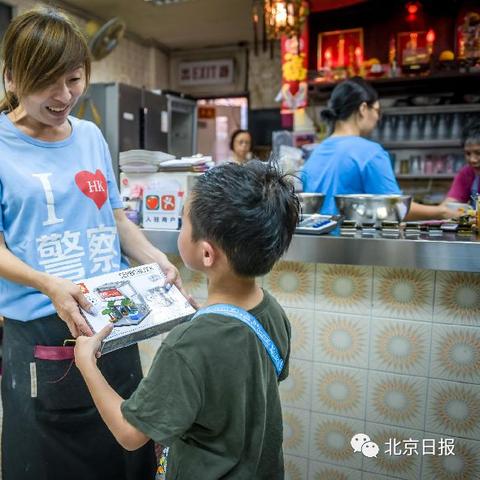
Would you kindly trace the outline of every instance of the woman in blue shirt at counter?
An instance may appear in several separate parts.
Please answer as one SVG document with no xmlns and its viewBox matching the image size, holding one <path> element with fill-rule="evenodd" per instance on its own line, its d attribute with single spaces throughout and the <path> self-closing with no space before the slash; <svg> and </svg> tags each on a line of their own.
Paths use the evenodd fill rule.
<svg viewBox="0 0 480 480">
<path fill-rule="evenodd" d="M 304 167 L 302 177 L 304 191 L 326 194 L 321 213 L 335 215 L 338 211 L 335 203 L 334 194 L 402 194 L 394 174 L 389 156 L 380 144 L 367 139 L 376 126 L 380 118 L 380 106 L 377 92 L 365 81 L 359 77 L 354 77 L 338 84 L 333 90 L 326 109 L 321 112 L 322 119 L 333 125 L 333 133 L 315 148 Z M 412 202 L 407 218 L 413 220 L 440 218 L 449 218 L 456 215 L 444 205 L 428 206 Z"/>
</svg>

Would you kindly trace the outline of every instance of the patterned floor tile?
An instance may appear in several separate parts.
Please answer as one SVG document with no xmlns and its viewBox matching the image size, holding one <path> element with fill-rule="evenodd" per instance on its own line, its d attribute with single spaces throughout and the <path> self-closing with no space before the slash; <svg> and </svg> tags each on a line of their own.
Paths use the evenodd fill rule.
<svg viewBox="0 0 480 480">
<path fill-rule="evenodd" d="M 366 384 L 367 382 L 367 371 L 359 369 L 347 368 L 322 364 L 315 364 L 313 375 L 313 389 L 311 410 L 317 412 L 356 418 L 363 419 L 365 414 Z"/>
<path fill-rule="evenodd" d="M 283 419 L 283 435 L 284 433 L 283 445 L 284 453 L 287 454 L 304 457 L 304 458 L 308 456 L 308 448 L 310 428 L 310 412 L 305 410 L 297 409 L 289 407 L 282 407 Z"/>
<path fill-rule="evenodd" d="M 480 326 L 480 273 L 437 272 L 436 279 L 436 288 L 434 308 L 434 322 L 455 324 Z"/>
<path fill-rule="evenodd" d="M 291 341 L 291 358 L 307 360 L 312 360 L 313 356 L 314 324 L 315 313 L 314 310 L 295 309 L 291 308 L 284 308 L 291 324 L 291 330 L 292 334 Z"/>
<path fill-rule="evenodd" d="M 275 265 L 273 269 L 264 279 L 264 286 L 278 301 L 283 307 L 298 307 L 308 309 L 314 309 L 314 294 L 315 272 L 315 265 L 306 263 L 285 261 L 281 261 Z"/>
<path fill-rule="evenodd" d="M 368 315 L 371 310 L 372 278 L 372 268 L 347 265 L 337 265 L 317 264 L 316 279 L 315 306 L 316 310 L 332 311 L 346 313 L 353 313 L 363 315 Z"/>
<path fill-rule="evenodd" d="M 420 477 L 421 462 L 422 458 L 417 448 L 418 455 L 414 453 L 410 455 L 406 455 L 406 449 L 413 444 L 415 448 L 422 442 L 424 435 L 422 431 L 390 426 L 367 422 L 365 431 L 369 436 L 379 447 L 378 457 L 364 458 L 363 471 L 376 473 L 406 480 L 418 480 Z M 407 452 L 413 452 L 410 448 Z"/>
<path fill-rule="evenodd" d="M 375 372 L 369 372 L 368 381 L 367 412 L 367 421 L 399 426 L 407 428 L 423 428 L 425 416 L 427 384 L 426 378 Z"/>
<path fill-rule="evenodd" d="M 480 442 L 455 438 L 453 439 L 454 445 L 453 455 L 445 455 L 445 450 L 440 450 L 440 454 L 424 456 L 423 462 L 421 480 L 472 480 L 480 478 Z M 445 442 L 445 436 L 438 436 L 434 434 L 426 433 L 425 436 L 436 441 L 436 447 L 437 453 L 442 438 Z"/>
<path fill-rule="evenodd" d="M 368 472 L 364 472 L 362 478 L 362 480 L 396 480 L 400 477 L 390 476 L 392 475 L 387 476 L 379 474 L 376 474 Z"/>
<path fill-rule="evenodd" d="M 360 470 L 356 470 L 345 468 L 340 467 L 325 463 L 310 461 L 309 464 L 309 473 L 308 480 L 362 480 L 362 474 Z"/>
<path fill-rule="evenodd" d="M 373 306 L 372 315 L 378 317 L 400 318 L 413 320 L 428 321 L 432 321 L 433 306 L 434 272 L 425 270 L 378 267 L 374 267 L 374 285 Z"/>
<path fill-rule="evenodd" d="M 432 354 L 430 376 L 436 378 L 480 384 L 480 329 L 474 327 L 452 326 L 434 324 L 432 332 Z"/>
<path fill-rule="evenodd" d="M 391 372 L 427 376 L 428 370 L 431 332 L 431 324 L 399 320 L 399 321 L 383 318 L 371 318 L 371 342 L 369 368 Z"/>
<path fill-rule="evenodd" d="M 476 440 L 480 438 L 480 386 L 470 384 L 436 380 L 431 380 L 429 384 L 426 425 L 426 430 L 432 432 L 462 437 Z"/>
<path fill-rule="evenodd" d="M 291 359 L 289 366 L 289 373 L 288 378 L 281 382 L 279 388 L 282 405 L 299 408 L 310 409 L 312 382 L 312 370 L 313 366 L 312 362 L 305 361 L 301 360 Z"/>
<path fill-rule="evenodd" d="M 307 480 L 308 462 L 306 458 L 297 457 L 290 455 L 284 455 L 285 476 L 285 480 Z"/>
<path fill-rule="evenodd" d="M 351 438 L 357 433 L 364 431 L 364 422 L 362 421 L 334 416 L 312 413 L 311 419 L 310 448 L 309 457 L 311 460 L 336 464 L 343 467 L 351 467 L 360 469 L 362 464 L 362 456 L 354 453 L 350 443 Z"/>
<path fill-rule="evenodd" d="M 369 321 L 367 317 L 362 317 L 347 315 L 337 315 L 316 311 L 314 330 L 315 334 L 314 355 L 314 360 L 348 366 L 359 366 L 367 369 L 368 361 Z"/>
</svg>

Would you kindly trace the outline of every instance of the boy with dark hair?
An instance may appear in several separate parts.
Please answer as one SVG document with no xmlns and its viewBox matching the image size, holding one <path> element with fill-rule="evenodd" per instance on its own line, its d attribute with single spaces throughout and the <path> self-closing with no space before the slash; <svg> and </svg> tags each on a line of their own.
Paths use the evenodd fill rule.
<svg viewBox="0 0 480 480">
<path fill-rule="evenodd" d="M 149 372 L 129 399 L 124 401 L 107 383 L 96 366 L 96 356 L 101 340 L 111 331 L 108 327 L 94 337 L 78 337 L 75 349 L 75 359 L 103 419 L 119 443 L 128 450 L 137 449 L 150 439 L 169 447 L 167 477 L 181 480 L 204 479 L 284 479 L 282 443 L 282 416 L 277 381 L 287 378 L 290 347 L 290 326 L 284 311 L 272 296 L 256 284 L 254 277 L 267 274 L 288 248 L 298 220 L 299 204 L 291 183 L 272 164 L 255 161 L 242 166 L 230 162 L 214 168 L 199 178 L 184 208 L 183 222 L 178 241 L 179 252 L 186 266 L 206 274 L 208 281 L 208 295 L 206 306 L 197 312 L 190 321 L 174 328 L 163 342 L 156 355 Z"/>
</svg>

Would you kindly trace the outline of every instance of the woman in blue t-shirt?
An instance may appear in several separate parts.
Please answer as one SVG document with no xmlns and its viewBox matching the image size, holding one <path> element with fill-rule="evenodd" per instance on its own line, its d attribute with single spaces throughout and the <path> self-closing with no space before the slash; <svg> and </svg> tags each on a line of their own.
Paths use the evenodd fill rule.
<svg viewBox="0 0 480 480">
<path fill-rule="evenodd" d="M 13 19 L 5 33 L 3 47 L 5 96 L 0 108 L 0 314 L 4 317 L 2 399 L 3 409 L 2 450 L 2 474 L 4 480 L 71 479 L 133 480 L 155 478 L 155 452 L 151 442 L 135 452 L 127 452 L 119 446 L 102 421 L 74 363 L 72 347 L 62 346 L 65 339 L 93 334 L 78 308 L 91 308 L 78 283 L 80 279 L 120 270 L 128 266 L 123 254 L 139 264 L 157 262 L 167 275 L 167 280 L 180 286 L 178 272 L 163 253 L 154 247 L 136 226 L 126 218 L 112 169 L 108 147 L 100 131 L 93 123 L 71 117 L 70 113 L 88 85 L 90 70 L 90 55 L 82 31 L 67 17 L 52 8 L 27 12 Z M 99 360 L 110 385 L 126 398 L 134 391 L 142 377 L 138 347 L 134 345 L 108 354 Z"/>
<path fill-rule="evenodd" d="M 332 134 L 314 149 L 303 169 L 303 187 L 305 192 L 325 193 L 325 199 L 320 213 L 335 214 L 339 211 L 335 204 L 334 195 L 343 194 L 401 194 L 394 174 L 388 154 L 381 145 L 366 138 L 371 134 L 380 118 L 380 106 L 377 93 L 366 81 L 359 77 L 354 77 L 338 84 L 333 90 L 327 106 L 321 113 L 323 119 L 332 125 Z M 455 214 L 443 205 L 435 206 L 427 206 L 412 202 L 407 219 L 449 218 Z"/>
</svg>

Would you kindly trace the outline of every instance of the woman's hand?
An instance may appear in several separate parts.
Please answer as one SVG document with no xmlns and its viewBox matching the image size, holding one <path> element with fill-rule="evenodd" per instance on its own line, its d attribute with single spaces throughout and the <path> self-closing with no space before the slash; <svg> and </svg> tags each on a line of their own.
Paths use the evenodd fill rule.
<svg viewBox="0 0 480 480">
<path fill-rule="evenodd" d="M 441 219 L 447 219 L 458 218 L 462 213 L 460 209 L 458 209 L 454 210 L 450 208 L 444 203 L 443 203 L 438 206 L 440 214 Z"/>
<path fill-rule="evenodd" d="M 66 323 L 73 337 L 76 338 L 80 335 L 84 335 L 91 336 L 93 333 L 80 312 L 79 306 L 88 311 L 92 310 L 92 305 L 83 294 L 80 287 L 69 280 L 58 277 L 50 276 L 46 286 L 43 291 L 51 300 L 59 317 Z"/>
<path fill-rule="evenodd" d="M 184 290 L 181 278 L 178 269 L 170 262 L 165 254 L 159 250 L 157 258 L 155 260 L 162 270 L 166 276 L 165 284 L 174 284 L 181 292 L 187 299 L 192 306 L 197 309 L 199 308 L 198 303 Z"/>
<path fill-rule="evenodd" d="M 183 289 L 182 283 L 178 269 L 169 261 L 166 255 L 163 252 L 159 251 L 155 258 L 155 262 L 159 265 L 161 269 L 166 276 L 166 281 L 165 279 L 166 284 L 175 284 L 179 290 Z"/>
<path fill-rule="evenodd" d="M 111 332 L 113 328 L 113 324 L 108 324 L 101 330 L 91 337 L 84 336 L 82 335 L 77 338 L 74 351 L 75 357 L 75 363 L 78 369 L 82 372 L 84 371 L 96 363 L 96 359 L 100 356 L 100 351 L 101 343 Z"/>
</svg>

